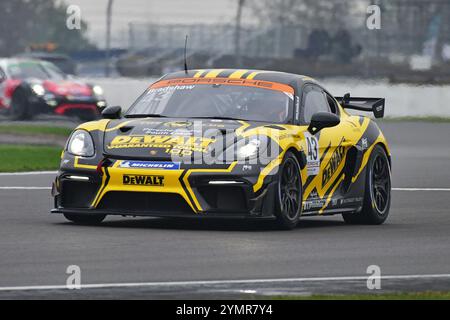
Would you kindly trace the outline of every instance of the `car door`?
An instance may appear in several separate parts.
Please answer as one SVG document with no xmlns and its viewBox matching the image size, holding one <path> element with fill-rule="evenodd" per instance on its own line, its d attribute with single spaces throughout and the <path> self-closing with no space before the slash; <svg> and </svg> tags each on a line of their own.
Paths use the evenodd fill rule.
<svg viewBox="0 0 450 320">
<path fill-rule="evenodd" d="M 344 175 L 345 155 L 351 145 L 350 141 L 345 137 L 347 123 L 342 122 L 334 127 L 323 129 L 314 135 L 305 131 L 306 152 L 308 177 L 304 184 L 304 211 L 316 211 L 323 212 L 324 208 L 334 204 L 340 195 L 339 184 L 342 180 Z M 300 114 L 300 123 L 309 125 L 312 115 L 318 112 L 328 112 L 333 113 L 339 116 L 339 110 L 334 99 L 324 90 L 320 86 L 313 84 L 308 84 L 303 87 L 302 104 Z"/>
</svg>

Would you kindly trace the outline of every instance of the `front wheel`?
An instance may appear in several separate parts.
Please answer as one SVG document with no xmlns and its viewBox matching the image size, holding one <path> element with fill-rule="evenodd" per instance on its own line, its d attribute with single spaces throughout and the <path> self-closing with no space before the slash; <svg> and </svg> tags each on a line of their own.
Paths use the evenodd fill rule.
<svg viewBox="0 0 450 320">
<path fill-rule="evenodd" d="M 14 92 L 11 101 L 10 116 L 12 120 L 28 120 L 32 118 L 30 107 L 26 90 L 22 89 L 19 89 Z"/>
<path fill-rule="evenodd" d="M 76 224 L 85 225 L 95 225 L 99 224 L 105 219 L 106 215 L 83 215 L 79 214 L 65 213 L 64 216 L 66 219 Z"/>
<path fill-rule="evenodd" d="M 363 224 L 378 225 L 383 223 L 387 218 L 389 214 L 391 201 L 391 173 L 389 161 L 385 151 L 380 145 L 376 145 L 372 152 L 366 171 L 366 179 L 364 201 L 362 211 L 359 213 L 351 213 L 343 214 L 343 218 L 346 223 L 353 224 Z"/>
<path fill-rule="evenodd" d="M 302 209 L 302 185 L 299 162 L 292 152 L 288 151 L 279 169 L 278 175 L 278 180 L 275 207 L 276 211 L 275 212 L 277 224 L 281 229 L 289 230 L 295 228 L 300 218 Z"/>
</svg>

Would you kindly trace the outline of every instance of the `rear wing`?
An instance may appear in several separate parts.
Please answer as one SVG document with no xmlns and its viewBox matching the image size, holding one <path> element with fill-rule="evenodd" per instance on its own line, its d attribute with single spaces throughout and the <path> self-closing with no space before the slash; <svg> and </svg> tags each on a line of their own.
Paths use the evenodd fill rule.
<svg viewBox="0 0 450 320">
<path fill-rule="evenodd" d="M 374 116 L 377 118 L 381 118 L 384 116 L 385 104 L 385 98 L 376 98 L 354 97 L 350 97 L 349 92 L 342 97 L 334 97 L 340 103 L 343 108 L 369 112 L 373 112 Z"/>
</svg>

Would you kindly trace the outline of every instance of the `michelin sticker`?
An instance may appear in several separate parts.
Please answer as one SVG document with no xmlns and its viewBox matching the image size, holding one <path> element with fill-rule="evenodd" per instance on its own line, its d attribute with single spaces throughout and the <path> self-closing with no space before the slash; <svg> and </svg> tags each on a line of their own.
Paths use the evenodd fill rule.
<svg viewBox="0 0 450 320">
<path fill-rule="evenodd" d="M 315 176 L 319 174 L 320 166 L 320 161 L 319 146 L 318 139 L 314 136 L 309 133 L 305 133 L 305 138 L 307 150 L 307 170 L 308 176 Z"/>
<path fill-rule="evenodd" d="M 121 168 L 131 168 L 152 169 L 172 170 L 176 170 L 180 168 L 180 163 L 178 162 L 166 162 L 144 161 L 122 161 L 119 166 Z"/>
</svg>

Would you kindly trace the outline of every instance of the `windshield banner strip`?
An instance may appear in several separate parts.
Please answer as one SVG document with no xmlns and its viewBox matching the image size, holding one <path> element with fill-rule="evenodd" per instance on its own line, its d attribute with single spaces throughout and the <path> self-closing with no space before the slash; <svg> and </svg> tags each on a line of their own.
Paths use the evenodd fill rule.
<svg viewBox="0 0 450 320">
<path fill-rule="evenodd" d="M 256 75 L 260 73 L 261 72 L 252 72 L 251 74 L 247 76 L 247 79 L 253 79 Z"/>
<path fill-rule="evenodd" d="M 274 82 L 258 80 L 242 79 L 220 78 L 180 78 L 174 79 L 160 81 L 155 83 L 150 86 L 151 89 L 155 89 L 172 86 L 183 85 L 193 85 L 198 84 L 202 85 L 209 84 L 217 84 L 226 85 L 243 86 L 254 87 L 272 90 L 294 94 L 294 89 L 290 86 L 285 84 Z"/>
<path fill-rule="evenodd" d="M 244 74 L 248 72 L 248 70 L 244 69 L 242 70 L 238 70 L 232 73 L 229 77 L 229 78 L 236 79 L 240 79 Z"/>
<path fill-rule="evenodd" d="M 207 78 L 216 78 L 221 72 L 225 70 L 226 69 L 216 69 L 214 70 L 213 70 L 207 73 L 204 77 Z"/>
</svg>

